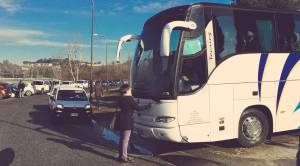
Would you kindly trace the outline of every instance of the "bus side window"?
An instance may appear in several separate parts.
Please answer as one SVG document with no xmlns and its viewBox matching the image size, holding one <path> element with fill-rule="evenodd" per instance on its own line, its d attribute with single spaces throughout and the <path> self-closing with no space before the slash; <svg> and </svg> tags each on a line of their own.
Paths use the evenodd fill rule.
<svg viewBox="0 0 300 166">
<path fill-rule="evenodd" d="M 278 14 L 277 17 L 278 24 L 279 42 L 279 50 L 283 52 L 300 51 L 300 38 L 299 33 L 300 35 L 300 18 L 299 16 L 295 16 L 291 14 Z"/>
<path fill-rule="evenodd" d="M 232 55 L 232 54 L 236 53 L 237 37 L 237 33 L 236 29 L 234 25 L 234 20 L 232 11 L 216 11 L 216 15 L 214 23 L 215 27 L 215 31 L 216 35 L 215 34 L 216 42 L 216 55 L 217 63 L 218 63 L 228 56 Z"/>
<path fill-rule="evenodd" d="M 267 19 L 258 19 L 257 18 L 256 23 L 258 34 L 258 38 L 260 45 L 262 53 L 263 52 L 269 52 L 273 50 L 274 42 L 275 41 L 274 36 L 273 23 L 271 18 L 271 20 Z"/>
<path fill-rule="evenodd" d="M 246 11 L 242 10 L 238 10 L 234 12 L 235 20 L 235 25 L 237 29 L 238 33 L 238 42 L 237 51 L 240 52 L 258 53 L 259 52 L 270 52 L 276 49 L 275 41 L 274 20 L 274 16 L 272 13 L 256 12 Z"/>
</svg>

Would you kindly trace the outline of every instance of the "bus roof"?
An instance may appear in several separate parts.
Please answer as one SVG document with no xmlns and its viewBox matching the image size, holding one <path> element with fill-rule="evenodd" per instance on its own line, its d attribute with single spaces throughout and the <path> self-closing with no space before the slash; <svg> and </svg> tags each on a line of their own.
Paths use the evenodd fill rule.
<svg viewBox="0 0 300 166">
<path fill-rule="evenodd" d="M 195 6 L 206 7 L 218 8 L 231 9 L 243 10 L 254 11 L 268 12 L 277 13 L 300 13 L 299 11 L 295 10 L 284 9 L 266 8 L 262 8 L 256 7 L 258 8 L 252 7 L 243 7 L 231 5 L 225 4 L 210 3 L 206 2 L 201 2 L 197 3 L 194 3 L 189 6 L 191 7 Z"/>
</svg>

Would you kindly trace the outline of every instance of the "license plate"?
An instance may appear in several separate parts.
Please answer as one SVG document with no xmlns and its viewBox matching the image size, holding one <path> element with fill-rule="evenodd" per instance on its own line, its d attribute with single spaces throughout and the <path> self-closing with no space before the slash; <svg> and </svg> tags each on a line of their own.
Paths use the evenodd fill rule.
<svg viewBox="0 0 300 166">
<path fill-rule="evenodd" d="M 71 113 L 70 116 L 73 117 L 78 117 L 80 115 L 77 113 Z"/>
</svg>

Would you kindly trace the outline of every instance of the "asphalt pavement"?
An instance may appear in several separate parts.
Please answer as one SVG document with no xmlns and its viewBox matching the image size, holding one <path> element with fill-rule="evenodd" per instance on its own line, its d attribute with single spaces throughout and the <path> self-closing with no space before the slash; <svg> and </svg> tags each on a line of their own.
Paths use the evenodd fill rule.
<svg viewBox="0 0 300 166">
<path fill-rule="evenodd" d="M 43 95 L 37 95 L 18 99 L 0 100 L 0 166 L 8 165 L 19 166 L 68 166 L 121 165 L 116 159 L 117 153 L 117 146 L 116 142 L 109 138 L 103 136 L 103 131 L 109 132 L 114 132 L 114 139 L 118 137 L 117 133 L 106 128 L 111 118 L 111 113 L 97 114 L 94 119 L 95 123 L 88 123 L 74 119 L 58 125 L 53 125 L 50 120 L 49 115 L 49 110 L 47 106 L 47 96 Z M 271 142 L 257 146 L 253 148 L 242 148 L 233 141 L 226 141 L 214 143 L 180 144 L 160 141 L 142 138 L 134 134 L 131 139 L 134 146 L 151 152 L 151 155 L 142 153 L 138 150 L 131 150 L 131 155 L 134 159 L 134 163 L 129 165 L 157 165 L 161 166 L 168 165 L 196 166 L 219 165 L 259 165 L 263 166 L 272 165 L 296 165 L 295 158 L 298 146 L 298 132 L 290 132 L 288 133 L 282 133 L 273 137 Z"/>
<path fill-rule="evenodd" d="M 47 105 L 47 96 L 39 95 L 17 99 L 0 100 L 0 165 L 27 166 L 88 166 L 101 165 L 105 166 L 112 165 L 121 165 L 116 159 L 117 153 L 117 147 L 109 142 L 102 139 L 95 130 L 92 123 L 88 124 L 83 121 L 71 120 L 59 125 L 53 125 L 49 118 L 49 111 Z M 141 156 L 135 155 L 133 157 L 135 161 L 132 165 L 168 165 L 168 163 L 158 158 L 150 156 Z"/>
</svg>

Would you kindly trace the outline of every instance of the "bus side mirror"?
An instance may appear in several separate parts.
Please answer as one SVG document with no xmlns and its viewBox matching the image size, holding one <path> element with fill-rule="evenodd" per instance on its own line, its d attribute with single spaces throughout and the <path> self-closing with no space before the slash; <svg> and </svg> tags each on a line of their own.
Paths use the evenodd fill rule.
<svg viewBox="0 0 300 166">
<path fill-rule="evenodd" d="M 132 40 L 140 40 L 140 36 L 136 35 L 134 35 L 128 34 L 130 35 L 126 35 L 120 38 L 118 43 L 116 55 L 116 62 L 119 63 L 120 61 L 120 52 L 122 48 L 123 43 L 128 42 Z"/>
<path fill-rule="evenodd" d="M 174 22 L 167 23 L 164 27 L 162 31 L 160 47 L 160 52 L 161 56 L 169 56 L 170 44 L 170 40 L 171 34 L 173 30 L 173 29 L 178 28 L 184 28 L 190 30 L 195 30 L 197 28 L 197 24 L 195 22 L 191 21 L 172 21 Z"/>
</svg>

